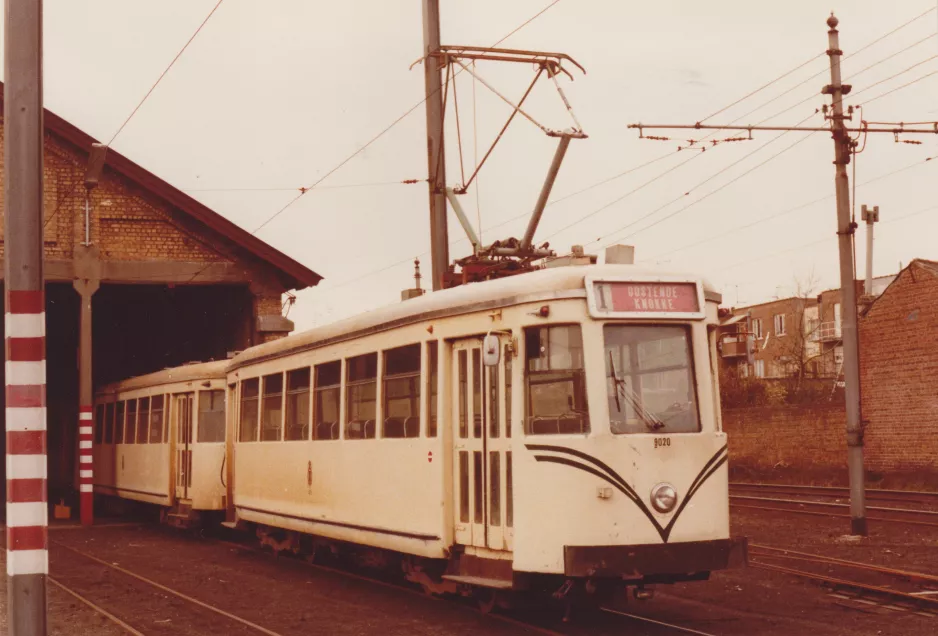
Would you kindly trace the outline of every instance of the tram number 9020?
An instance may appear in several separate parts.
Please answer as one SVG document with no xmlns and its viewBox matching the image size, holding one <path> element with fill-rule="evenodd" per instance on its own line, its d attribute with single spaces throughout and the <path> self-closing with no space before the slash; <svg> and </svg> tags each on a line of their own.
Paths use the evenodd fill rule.
<svg viewBox="0 0 938 636">
<path fill-rule="evenodd" d="M 654 448 L 656 449 L 662 447 L 671 447 L 671 439 L 666 437 L 662 438 L 654 438 Z"/>
</svg>

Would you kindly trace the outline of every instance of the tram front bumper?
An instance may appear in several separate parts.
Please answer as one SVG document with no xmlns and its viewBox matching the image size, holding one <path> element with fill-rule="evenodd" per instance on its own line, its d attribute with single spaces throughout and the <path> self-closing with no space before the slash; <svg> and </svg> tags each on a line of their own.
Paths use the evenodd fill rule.
<svg viewBox="0 0 938 636">
<path fill-rule="evenodd" d="M 661 575 L 675 575 L 684 576 L 711 572 L 711 571 L 744 566 L 748 557 L 748 540 L 744 537 L 728 539 L 662 544 L 601 546 L 564 546 L 565 575 L 569 577 L 639 579 Z"/>
</svg>

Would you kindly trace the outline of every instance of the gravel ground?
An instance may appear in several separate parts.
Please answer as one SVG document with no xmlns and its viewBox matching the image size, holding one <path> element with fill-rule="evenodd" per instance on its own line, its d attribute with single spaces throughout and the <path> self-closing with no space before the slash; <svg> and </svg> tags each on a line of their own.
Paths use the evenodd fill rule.
<svg viewBox="0 0 938 636">
<path fill-rule="evenodd" d="M 435 600 L 406 590 L 312 567 L 295 559 L 280 559 L 166 528 L 145 525 L 74 530 L 51 530 L 51 569 L 54 577 L 148 634 L 244 634 L 257 632 L 146 585 L 65 548 L 72 547 L 118 565 L 286 636 L 295 634 L 352 635 L 380 634 L 389 636 L 486 634 L 505 635 L 537 633 L 525 626 L 484 616 L 457 602 Z M 750 568 L 715 573 L 709 582 L 659 586 L 653 601 L 632 601 L 618 609 L 719 636 L 808 634 L 814 636 L 938 634 L 938 619 L 876 607 L 846 606 L 814 583 L 783 574 Z M 871 523 L 871 536 L 856 544 L 841 542 L 848 520 L 748 510 L 734 512 L 733 533 L 749 536 L 751 542 L 930 573 L 938 573 L 938 533 L 914 526 Z M 573 624 L 562 624 L 555 606 L 515 615 L 525 622 L 574 636 L 667 635 L 680 631 L 610 614 L 579 615 Z M 49 633 L 81 636 L 121 634 L 125 632 L 54 586 L 49 586 Z M 4 611 L 0 615 L 0 634 L 5 632 Z M 6 595 L 0 592 L 0 605 L 5 605 Z"/>
</svg>

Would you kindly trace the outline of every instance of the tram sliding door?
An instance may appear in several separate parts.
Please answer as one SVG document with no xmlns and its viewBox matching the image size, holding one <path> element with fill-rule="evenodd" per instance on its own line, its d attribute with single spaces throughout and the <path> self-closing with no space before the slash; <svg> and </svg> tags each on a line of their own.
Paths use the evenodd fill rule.
<svg viewBox="0 0 938 636">
<path fill-rule="evenodd" d="M 455 535 L 457 543 L 498 550 L 512 549 L 510 485 L 511 469 L 509 465 L 511 458 L 510 433 L 507 403 L 506 378 L 510 383 L 510 359 L 501 356 L 497 366 L 483 367 L 481 338 L 454 343 L 453 370 L 454 445 Z M 503 350 L 508 351 L 507 340 L 502 345 Z"/>
<path fill-rule="evenodd" d="M 173 395 L 175 415 L 175 438 L 176 442 L 175 455 L 175 490 L 177 499 L 189 499 L 189 490 L 192 485 L 192 451 L 191 447 L 193 440 L 193 393 Z"/>
</svg>

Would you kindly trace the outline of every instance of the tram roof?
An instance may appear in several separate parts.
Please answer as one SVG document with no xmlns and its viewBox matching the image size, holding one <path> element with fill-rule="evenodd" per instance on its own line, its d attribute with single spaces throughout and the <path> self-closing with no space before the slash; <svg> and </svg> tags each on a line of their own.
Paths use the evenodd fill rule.
<svg viewBox="0 0 938 636">
<path fill-rule="evenodd" d="M 104 394 L 177 383 L 221 378 L 225 377 L 230 360 L 221 360 L 201 363 L 192 363 L 126 379 L 121 381 L 108 384 L 98 389 L 95 394 Z"/>
<path fill-rule="evenodd" d="M 571 297 L 571 292 L 585 291 L 585 275 L 617 277 L 637 281 L 654 281 L 664 277 L 678 277 L 701 282 L 705 293 L 709 296 L 717 293 L 714 287 L 700 276 L 632 265 L 591 265 L 550 268 L 490 281 L 469 284 L 426 294 L 416 298 L 383 307 L 349 318 L 249 348 L 235 356 L 231 362 L 231 371 L 247 364 L 325 345 L 361 335 L 383 331 L 423 320 L 429 320 L 526 303 Z"/>
</svg>

